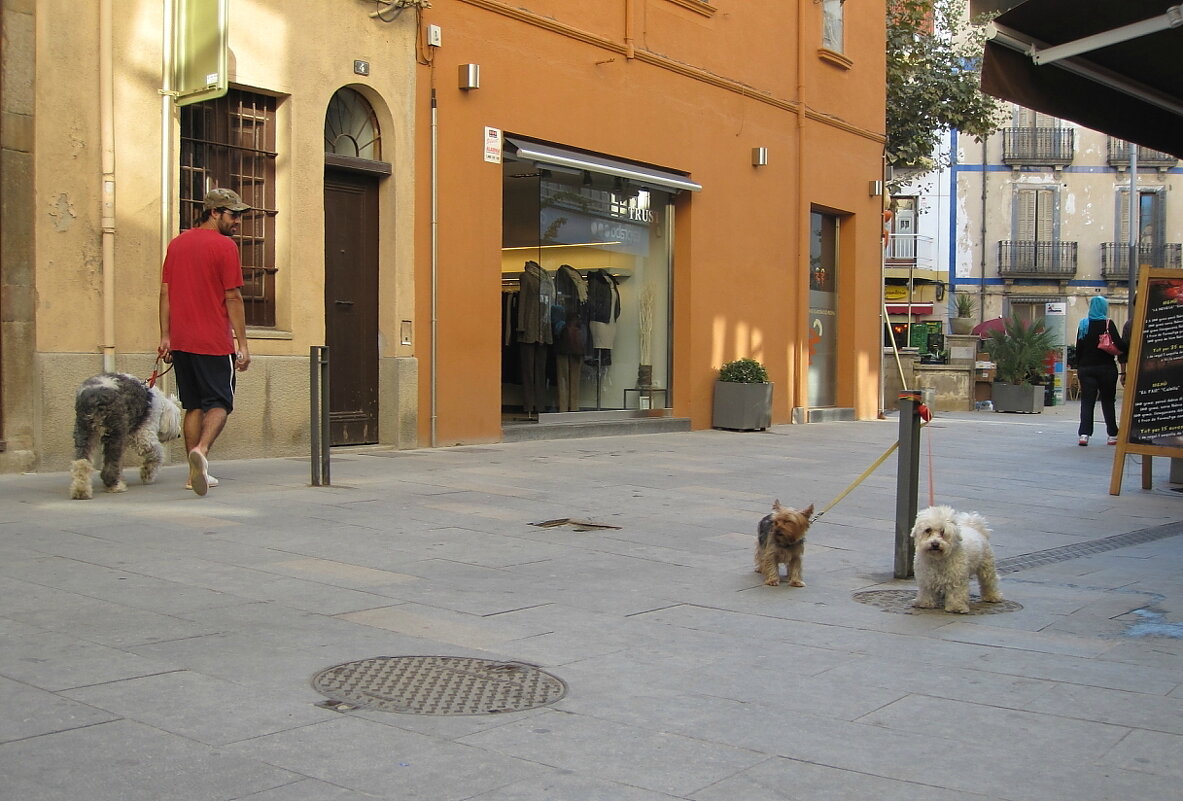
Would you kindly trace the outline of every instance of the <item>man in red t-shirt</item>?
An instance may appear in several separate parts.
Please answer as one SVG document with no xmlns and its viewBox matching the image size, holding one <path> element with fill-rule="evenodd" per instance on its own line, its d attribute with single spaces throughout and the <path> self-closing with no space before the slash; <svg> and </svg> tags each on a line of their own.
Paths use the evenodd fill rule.
<svg viewBox="0 0 1183 801">
<path fill-rule="evenodd" d="M 163 267 L 159 304 L 161 338 L 157 353 L 165 362 L 172 362 L 181 403 L 185 411 L 183 431 L 189 466 L 189 486 L 200 497 L 218 482 L 208 474 L 208 453 L 234 407 L 235 372 L 248 369 L 250 362 L 241 289 L 243 282 L 238 250 L 232 237 L 238 230 L 240 216 L 251 208 L 229 189 L 212 189 L 206 194 L 198 224 L 170 242 Z"/>
</svg>

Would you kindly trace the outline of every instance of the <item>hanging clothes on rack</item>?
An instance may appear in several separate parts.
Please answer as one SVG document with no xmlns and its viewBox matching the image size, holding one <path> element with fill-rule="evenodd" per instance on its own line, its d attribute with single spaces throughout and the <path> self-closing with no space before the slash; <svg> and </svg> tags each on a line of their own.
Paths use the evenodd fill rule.
<svg viewBox="0 0 1183 801">
<path fill-rule="evenodd" d="M 546 381 L 546 367 L 553 336 L 551 320 L 551 311 L 555 298 L 555 285 L 552 276 L 536 262 L 531 260 L 526 262 L 519 283 L 517 331 L 521 363 L 523 412 L 534 417 L 545 405 Z"/>
<path fill-rule="evenodd" d="M 552 309 L 556 378 L 558 389 L 558 411 L 579 411 L 582 362 L 588 346 L 588 285 L 586 279 L 570 265 L 560 265 L 555 276 L 556 302 Z"/>
</svg>

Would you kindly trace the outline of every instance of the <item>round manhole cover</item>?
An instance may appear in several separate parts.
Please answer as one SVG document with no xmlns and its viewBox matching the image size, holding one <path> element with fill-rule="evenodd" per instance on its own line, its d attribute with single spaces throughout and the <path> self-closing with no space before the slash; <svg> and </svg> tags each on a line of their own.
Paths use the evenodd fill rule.
<svg viewBox="0 0 1183 801">
<path fill-rule="evenodd" d="M 893 589 L 891 590 L 874 590 L 858 592 L 853 595 L 855 601 L 877 607 L 888 612 L 904 614 L 919 614 L 932 613 L 947 614 L 941 609 L 915 609 L 912 604 L 916 597 L 916 589 Z M 993 603 L 982 602 L 979 596 L 971 595 L 969 601 L 970 615 L 996 614 L 1021 610 L 1023 606 L 1015 601 L 1005 600 Z"/>
<path fill-rule="evenodd" d="M 567 688 L 563 681 L 535 666 L 519 662 L 443 656 L 408 656 L 404 657 L 377 657 L 338 665 L 319 672 L 312 679 L 313 689 L 335 702 L 384 711 L 428 715 L 473 715 L 520 711 L 550 704 L 564 697 Z"/>
</svg>

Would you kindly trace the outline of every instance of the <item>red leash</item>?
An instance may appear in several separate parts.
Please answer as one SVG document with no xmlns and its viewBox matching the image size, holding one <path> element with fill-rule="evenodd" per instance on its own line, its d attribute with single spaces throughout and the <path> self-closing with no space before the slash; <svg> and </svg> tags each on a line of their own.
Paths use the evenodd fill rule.
<svg viewBox="0 0 1183 801">
<path fill-rule="evenodd" d="M 925 438 L 928 458 L 928 469 L 929 503 L 930 507 L 935 505 L 935 495 L 931 433 Z M 932 418 L 931 410 L 923 403 L 919 405 L 918 411 L 919 415 L 926 425 Z"/>
<path fill-rule="evenodd" d="M 147 381 L 147 385 L 149 389 L 153 388 L 159 378 L 166 374 L 172 369 L 173 365 L 169 363 L 168 367 L 162 371 L 158 370 L 162 361 L 161 357 L 158 356 L 154 364 L 154 368 L 151 375 Z"/>
</svg>

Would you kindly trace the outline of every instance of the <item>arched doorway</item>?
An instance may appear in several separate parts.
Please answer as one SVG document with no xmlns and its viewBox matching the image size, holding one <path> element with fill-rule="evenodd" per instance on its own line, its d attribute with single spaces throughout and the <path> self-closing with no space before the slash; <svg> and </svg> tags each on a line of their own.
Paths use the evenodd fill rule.
<svg viewBox="0 0 1183 801">
<path fill-rule="evenodd" d="M 330 437 L 332 445 L 378 443 L 378 324 L 379 182 L 392 171 L 389 164 L 382 160 L 380 131 L 374 112 L 367 99 L 354 89 L 342 88 L 330 99 L 325 118 L 324 226 L 325 236 L 325 340 L 330 352 Z"/>
</svg>

